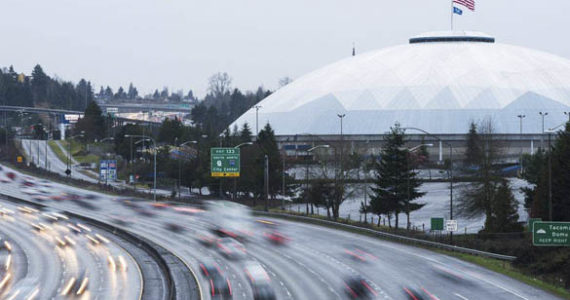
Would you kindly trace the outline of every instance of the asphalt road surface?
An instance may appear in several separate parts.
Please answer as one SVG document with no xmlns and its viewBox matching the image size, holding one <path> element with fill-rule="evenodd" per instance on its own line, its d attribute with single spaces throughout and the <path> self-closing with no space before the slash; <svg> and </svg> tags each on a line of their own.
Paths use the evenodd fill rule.
<svg viewBox="0 0 570 300">
<path fill-rule="evenodd" d="M 420 299 L 558 299 L 550 294 L 505 276 L 457 259 L 423 249 L 313 225 L 265 218 L 261 220 L 253 217 L 242 224 L 251 234 L 244 244 L 247 251 L 243 259 L 229 259 L 214 245 L 209 246 L 200 242 L 200 237 L 209 234 L 220 220 L 208 213 L 192 207 L 172 206 L 153 206 L 151 202 L 120 198 L 86 191 L 53 183 L 45 183 L 46 195 L 37 195 L 21 192 L 19 180 L 5 179 L 8 169 L 4 168 L 0 178 L 3 182 L 0 193 L 41 202 L 46 205 L 110 223 L 147 238 L 175 254 L 190 268 L 200 283 L 200 293 L 203 299 L 209 299 L 211 295 L 210 281 L 200 270 L 199 263 L 208 260 L 216 261 L 232 286 L 233 299 L 252 299 L 254 292 L 244 268 L 250 262 L 258 263 L 264 268 L 270 278 L 271 285 L 278 299 L 341 299 L 350 298 L 345 286 L 346 278 L 358 278 L 370 291 L 370 295 L 376 299 L 414 299 L 407 294 L 414 293 Z M 265 235 L 276 229 L 290 240 L 282 246 L 271 243 Z M 80 197 L 67 197 L 58 195 L 77 195 Z M 34 180 L 38 185 L 42 180 Z"/>
</svg>

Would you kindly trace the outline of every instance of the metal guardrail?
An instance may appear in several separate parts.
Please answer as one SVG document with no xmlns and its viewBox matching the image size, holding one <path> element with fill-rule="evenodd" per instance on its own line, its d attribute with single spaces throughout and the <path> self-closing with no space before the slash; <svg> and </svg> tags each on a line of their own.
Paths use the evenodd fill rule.
<svg viewBox="0 0 570 300">
<path fill-rule="evenodd" d="M 393 234 L 356 226 L 333 221 L 314 218 L 281 213 L 273 213 L 258 211 L 253 212 L 259 215 L 271 217 L 278 217 L 297 221 L 301 221 L 319 224 L 325 224 L 330 226 L 359 231 L 385 238 L 399 241 L 411 244 L 416 244 L 429 247 L 450 251 L 474 255 L 508 261 L 514 261 L 517 257 L 488 252 L 462 247 L 456 246 L 430 241 Z"/>
</svg>

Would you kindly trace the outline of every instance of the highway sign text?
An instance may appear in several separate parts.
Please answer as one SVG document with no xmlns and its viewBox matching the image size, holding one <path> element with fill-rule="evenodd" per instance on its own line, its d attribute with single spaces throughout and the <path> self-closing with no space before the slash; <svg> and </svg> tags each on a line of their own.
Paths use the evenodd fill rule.
<svg viewBox="0 0 570 300">
<path fill-rule="evenodd" d="M 211 177 L 240 177 L 240 148 L 211 148 Z"/>
</svg>

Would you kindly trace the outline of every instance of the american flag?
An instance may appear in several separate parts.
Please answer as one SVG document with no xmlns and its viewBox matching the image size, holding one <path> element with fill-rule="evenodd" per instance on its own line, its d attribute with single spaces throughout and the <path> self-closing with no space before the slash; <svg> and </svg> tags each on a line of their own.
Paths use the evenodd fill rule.
<svg viewBox="0 0 570 300">
<path fill-rule="evenodd" d="M 464 6 L 469 9 L 473 11 L 475 10 L 475 0 L 453 0 L 454 3 Z"/>
</svg>

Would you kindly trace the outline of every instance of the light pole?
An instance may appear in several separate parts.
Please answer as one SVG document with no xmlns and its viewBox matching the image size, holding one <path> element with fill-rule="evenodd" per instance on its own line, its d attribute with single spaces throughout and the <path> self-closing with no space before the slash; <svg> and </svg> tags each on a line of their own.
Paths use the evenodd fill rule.
<svg viewBox="0 0 570 300">
<path fill-rule="evenodd" d="M 234 177 L 233 197 L 234 202 L 237 197 L 237 178 Z M 252 145 L 253 145 L 253 142 L 245 142 L 240 144 L 239 144 L 233 147 L 235 149 L 237 149 L 243 146 Z"/>
<path fill-rule="evenodd" d="M 128 138 L 133 137 L 142 138 L 142 141 L 148 140 L 152 142 L 154 146 L 153 156 L 154 162 L 154 170 L 153 191 L 153 201 L 157 202 L 156 201 L 156 181 L 157 169 L 156 162 L 157 146 L 156 141 L 151 137 L 144 135 L 128 135 L 128 134 L 124 136 Z"/>
<path fill-rule="evenodd" d="M 451 143 L 447 142 L 444 142 L 448 145 L 449 149 L 449 160 L 450 160 L 448 173 L 449 171 L 450 185 L 450 220 L 453 220 L 453 153 L 452 155 L 453 149 Z M 404 127 L 403 130 L 414 130 L 419 131 L 438 140 L 440 143 L 444 141 L 439 137 L 428 132 L 422 129 L 414 127 Z M 450 232 L 450 243 L 453 243 L 453 232 Z"/>
<path fill-rule="evenodd" d="M 68 145 L 68 154 L 67 165 L 67 169 L 65 173 L 69 178 L 71 174 L 71 143 L 74 138 L 79 137 L 84 137 L 84 131 L 80 131 L 82 132 L 78 135 L 72 136 L 69 138 Z"/>
<path fill-rule="evenodd" d="M 308 199 L 309 185 L 309 163 L 307 160 L 306 167 L 306 197 L 307 195 L 306 204 L 306 213 L 308 216 L 309 212 L 309 203 Z M 321 148 L 330 148 L 330 145 L 326 144 L 327 145 L 318 145 L 311 148 L 307 150 L 307 153 L 310 153 L 315 150 Z"/>
<path fill-rule="evenodd" d="M 522 175 L 523 163 L 522 159 L 523 149 L 522 143 L 523 125 L 523 120 L 526 116 L 527 115 L 520 114 L 516 116 L 520 119 L 520 128 L 519 143 L 521 144 L 519 160 L 520 164 L 521 173 Z"/>
<path fill-rule="evenodd" d="M 179 202 L 181 199 L 181 165 L 182 157 L 179 157 L 178 162 L 178 196 Z M 196 144 L 199 142 L 195 140 L 191 140 L 180 144 L 181 145 L 178 145 L 179 148 L 188 144 Z M 178 137 L 175 137 L 175 144 L 179 143 L 178 142 Z"/>
<path fill-rule="evenodd" d="M 409 161 L 410 153 L 411 153 L 425 146 L 428 147 L 433 147 L 433 144 L 421 144 L 411 148 L 406 148 L 407 152 L 406 159 L 406 166 L 408 174 L 407 175 L 407 201 L 406 205 L 407 217 L 407 230 L 411 229 L 410 228 L 410 226 L 409 213 L 410 213 L 409 206 L 411 200 L 410 187 L 410 178 L 409 174 L 410 168 Z"/>
<path fill-rule="evenodd" d="M 545 130 L 544 126 L 545 122 L 545 118 L 548 114 L 548 112 L 539 112 L 539 114 L 542 118 L 542 127 L 541 142 L 541 146 L 544 150 L 544 138 Z"/>
<path fill-rule="evenodd" d="M 262 109 L 262 106 L 260 105 L 255 105 L 254 107 L 256 110 L 256 140 L 259 132 L 258 127 L 258 112 L 261 107 Z"/>
</svg>

